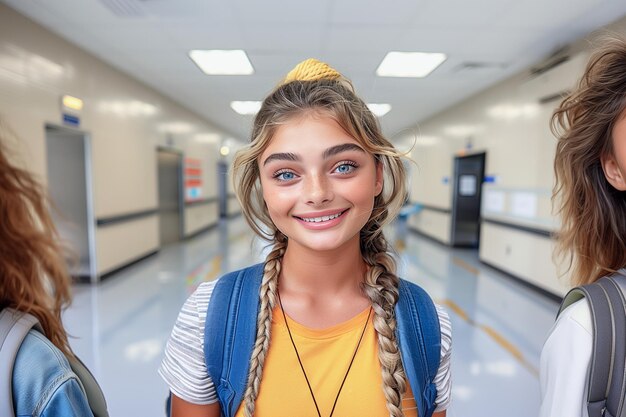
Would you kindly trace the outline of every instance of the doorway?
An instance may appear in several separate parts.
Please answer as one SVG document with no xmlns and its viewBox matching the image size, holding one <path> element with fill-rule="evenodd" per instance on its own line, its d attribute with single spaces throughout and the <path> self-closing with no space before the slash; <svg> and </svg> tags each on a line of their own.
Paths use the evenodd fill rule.
<svg viewBox="0 0 626 417">
<path fill-rule="evenodd" d="M 228 198 L 229 200 L 228 191 L 228 164 L 224 161 L 219 161 L 217 165 L 218 190 L 219 194 L 219 210 L 221 218 L 228 218 Z"/>
<path fill-rule="evenodd" d="M 95 220 L 93 204 L 91 153 L 90 139 L 85 132 L 71 128 L 48 124 L 45 126 L 48 191 L 56 210 L 52 210 L 52 217 L 64 244 L 68 245 L 71 251 L 68 261 L 70 274 L 82 281 L 97 283 L 95 239 Z"/>
<path fill-rule="evenodd" d="M 182 237 L 183 225 L 182 203 L 183 199 L 182 189 L 183 171 L 183 156 L 181 152 L 174 150 L 162 148 L 157 148 L 158 179 L 159 216 L 160 234 L 160 245 L 163 246 L 180 241 Z"/>
<path fill-rule="evenodd" d="M 457 156 L 454 160 L 454 189 L 452 211 L 451 240 L 451 245 L 457 247 L 468 247 L 477 248 L 479 243 L 480 231 L 481 194 L 484 175 L 486 153 L 480 153 L 466 156 Z"/>
</svg>

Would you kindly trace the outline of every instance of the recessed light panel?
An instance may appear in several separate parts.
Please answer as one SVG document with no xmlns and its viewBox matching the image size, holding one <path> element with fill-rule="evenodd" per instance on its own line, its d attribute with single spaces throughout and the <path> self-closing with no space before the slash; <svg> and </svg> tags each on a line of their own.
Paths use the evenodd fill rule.
<svg viewBox="0 0 626 417">
<path fill-rule="evenodd" d="M 442 53 L 403 52 L 389 52 L 383 60 L 376 71 L 377 75 L 383 77 L 411 77 L 420 78 L 425 77 L 447 59 L 446 55 Z"/>
<path fill-rule="evenodd" d="M 391 109 L 391 105 L 386 103 L 368 103 L 367 105 L 371 112 L 375 115 L 379 117 L 381 117 L 388 113 Z"/>
<path fill-rule="evenodd" d="M 234 101 L 230 103 L 232 109 L 239 114 L 244 115 L 254 115 L 260 110 L 262 103 L 261 101 Z"/>
<path fill-rule="evenodd" d="M 188 53 L 191 58 L 206 75 L 250 75 L 255 72 L 244 50 L 193 50 Z"/>
</svg>

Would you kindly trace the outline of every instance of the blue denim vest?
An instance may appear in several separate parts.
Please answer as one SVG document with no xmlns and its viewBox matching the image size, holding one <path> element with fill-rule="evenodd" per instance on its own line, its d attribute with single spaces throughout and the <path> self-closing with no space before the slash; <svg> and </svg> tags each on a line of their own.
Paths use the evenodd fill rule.
<svg viewBox="0 0 626 417">
<path fill-rule="evenodd" d="M 14 365 L 12 383 L 13 387 L 13 400 L 16 416 L 41 417 L 89 417 L 93 416 L 81 383 L 72 370 L 65 356 L 44 336 L 36 330 L 31 330 L 23 341 L 16 357 Z"/>
<path fill-rule="evenodd" d="M 259 294 L 264 264 L 258 264 L 248 268 L 230 273 L 219 279 L 213 291 L 207 312 L 205 332 L 205 358 L 208 372 L 214 384 L 223 416 L 230 417 L 235 415 L 243 399 L 246 387 L 249 368 L 249 361 L 256 337 L 256 322 L 259 305 Z M 433 301 L 422 288 L 405 280 L 401 280 L 399 287 L 400 296 L 395 311 L 398 324 L 397 332 L 404 370 L 414 393 L 419 417 L 431 417 L 434 411 L 437 392 L 434 380 L 439 367 L 441 343 L 439 320 Z"/>
</svg>

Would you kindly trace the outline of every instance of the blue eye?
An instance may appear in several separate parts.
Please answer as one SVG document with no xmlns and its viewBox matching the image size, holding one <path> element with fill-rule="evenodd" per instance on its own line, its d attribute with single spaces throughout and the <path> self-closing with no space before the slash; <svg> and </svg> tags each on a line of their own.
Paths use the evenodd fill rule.
<svg viewBox="0 0 626 417">
<path fill-rule="evenodd" d="M 275 178 L 280 181 L 289 181 L 294 179 L 295 178 L 295 174 L 293 172 L 287 171 L 282 171 L 284 172 L 279 172 L 274 175 L 274 179 Z"/>
<path fill-rule="evenodd" d="M 345 162 L 347 163 L 342 163 L 335 168 L 335 171 L 341 174 L 347 174 L 351 173 L 356 169 L 356 165 L 352 163 L 349 163 Z"/>
</svg>

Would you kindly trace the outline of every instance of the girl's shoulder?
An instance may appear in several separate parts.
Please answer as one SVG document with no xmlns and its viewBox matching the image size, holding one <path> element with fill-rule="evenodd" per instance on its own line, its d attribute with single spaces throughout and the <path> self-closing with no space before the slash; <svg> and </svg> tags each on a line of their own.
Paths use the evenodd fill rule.
<svg viewBox="0 0 626 417">
<path fill-rule="evenodd" d="M 55 379 L 73 373 L 66 357 L 51 341 L 38 331 L 33 329 L 27 334 L 19 348 L 15 361 L 14 370 L 14 380 L 23 369 L 24 375 L 31 374 L 38 374 L 32 370 L 37 369 L 41 370 L 41 375 L 50 378 Z M 33 368 L 33 364 L 36 364 L 36 368 Z"/>
<path fill-rule="evenodd" d="M 38 331 L 32 329 L 24 339 L 18 351 L 14 364 L 12 380 L 13 393 L 16 400 L 15 406 L 19 414 L 30 415 L 37 407 L 46 407 L 61 386 L 70 382 L 73 393 L 70 401 L 78 401 L 83 404 L 86 398 L 78 379 L 64 354 L 42 334 Z"/>
<path fill-rule="evenodd" d="M 591 336 L 593 333 L 591 314 L 588 301 L 584 298 L 582 298 L 566 308 L 566 309 L 562 311 L 554 325 L 555 328 L 573 325 L 581 328 Z"/>
</svg>

